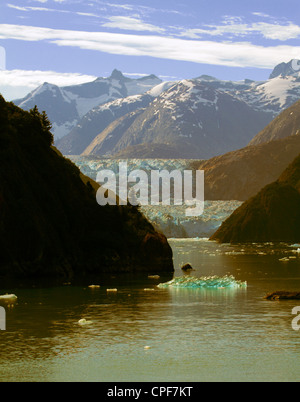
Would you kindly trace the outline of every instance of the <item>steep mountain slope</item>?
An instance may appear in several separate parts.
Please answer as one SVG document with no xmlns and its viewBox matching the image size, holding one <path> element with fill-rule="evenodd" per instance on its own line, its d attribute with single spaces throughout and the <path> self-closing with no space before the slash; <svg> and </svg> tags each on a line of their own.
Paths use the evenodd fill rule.
<svg viewBox="0 0 300 402">
<path fill-rule="evenodd" d="M 253 196 L 266 185 L 276 180 L 282 172 L 300 152 L 300 136 L 292 136 L 279 140 L 275 140 L 270 142 L 246 147 L 202 162 L 198 165 L 198 169 L 205 171 L 205 199 L 210 200 L 237 200 L 244 201 Z"/>
<path fill-rule="evenodd" d="M 69 279 L 91 274 L 96 275 L 105 272 L 131 272 L 135 271 L 156 272 L 173 272 L 172 252 L 165 237 L 154 230 L 152 226 L 135 207 L 100 207 L 96 201 L 96 190 L 99 186 L 90 179 L 82 175 L 77 167 L 69 160 L 64 158 L 51 144 L 53 139 L 49 129 L 48 120 L 36 111 L 26 112 L 11 103 L 7 103 L 0 97 L 0 228 L 0 242 L 1 248 L 0 271 L 1 277 L 7 276 L 21 280 L 26 279 L 35 280 L 42 277 L 48 277 Z"/>
<path fill-rule="evenodd" d="M 76 155 L 80 154 L 85 150 L 98 134 L 104 130 L 111 123 L 129 113 L 148 106 L 159 94 L 172 85 L 172 84 L 168 82 L 160 83 L 144 94 L 134 95 L 119 99 L 94 107 L 79 120 L 77 125 L 71 130 L 69 134 L 56 141 L 56 145 L 64 155 Z"/>
<path fill-rule="evenodd" d="M 137 79 L 131 79 L 124 76 L 119 70 L 114 70 L 109 78 L 104 78 L 99 77 L 95 81 L 82 84 L 64 87 L 59 87 L 53 84 L 45 83 L 30 93 L 24 99 L 15 100 L 14 103 L 25 110 L 29 110 L 37 105 L 40 110 L 45 110 L 53 126 L 53 132 L 56 139 L 60 138 L 69 133 L 78 123 L 81 118 L 92 109 L 97 106 L 111 101 L 133 95 L 141 94 L 146 92 L 163 81 L 153 75 Z"/>
<path fill-rule="evenodd" d="M 287 137 L 291 135 L 300 135 L 300 100 L 292 106 L 283 112 L 276 118 L 267 126 L 252 139 L 249 145 L 253 145 L 265 143 L 274 140 Z"/>
<path fill-rule="evenodd" d="M 128 147 L 143 144 L 163 144 L 178 148 L 182 146 L 189 149 L 189 158 L 208 158 L 235 149 L 245 146 L 259 129 L 269 123 L 272 117 L 270 113 L 254 110 L 245 103 L 225 92 L 216 90 L 198 80 L 183 80 L 173 85 L 156 98 L 145 109 L 139 109 L 116 120 L 97 136 L 83 154 L 88 155 L 114 155 Z M 175 157 L 169 154 L 169 158 Z"/>
<path fill-rule="evenodd" d="M 268 111 L 272 114 L 274 118 L 285 109 L 291 106 L 300 99 L 300 77 L 299 60 L 293 60 L 288 63 L 283 63 L 275 67 L 268 80 L 259 82 L 247 80 L 240 82 L 222 81 L 210 76 L 202 76 L 197 79 L 205 82 L 209 85 L 216 89 L 230 93 L 239 99 L 244 101 L 256 110 L 261 110 Z"/>
<path fill-rule="evenodd" d="M 300 241 L 300 154 L 282 174 L 279 179 L 263 188 L 258 194 L 241 205 L 221 226 L 210 239 L 225 243 L 260 242 L 272 241 L 277 242 L 281 241 L 295 243 Z"/>
</svg>

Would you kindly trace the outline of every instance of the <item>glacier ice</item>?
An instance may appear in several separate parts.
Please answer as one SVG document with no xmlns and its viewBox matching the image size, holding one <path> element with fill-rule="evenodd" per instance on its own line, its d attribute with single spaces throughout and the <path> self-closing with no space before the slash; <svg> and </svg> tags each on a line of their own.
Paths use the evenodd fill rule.
<svg viewBox="0 0 300 402">
<path fill-rule="evenodd" d="M 160 288 L 204 288 L 206 289 L 211 288 L 215 289 L 222 288 L 240 288 L 247 287 L 247 282 L 239 281 L 241 280 L 236 280 L 232 275 L 226 275 L 222 277 L 216 276 L 208 276 L 199 278 L 191 276 L 186 276 L 176 277 L 166 283 L 162 283 L 157 286 Z"/>
<path fill-rule="evenodd" d="M 204 238 L 209 238 L 221 225 L 243 202 L 233 200 L 231 201 L 205 201 L 204 212 L 200 217 L 187 217 L 185 213 L 186 211 L 186 205 L 181 205 L 177 206 L 173 205 L 160 205 L 156 206 L 152 205 L 142 206 L 141 211 L 154 226 L 159 231 L 163 233 L 169 238 L 193 238 L 197 237 Z M 128 172 L 138 169 L 148 172 L 152 170 L 161 170 L 165 169 L 169 171 L 178 170 L 193 170 L 194 160 L 176 159 L 171 159 L 167 160 L 161 159 L 131 159 L 125 160 L 117 159 L 107 159 L 79 156 L 68 156 L 80 169 L 82 173 L 95 180 L 99 171 L 103 169 L 108 169 L 113 171 L 118 178 L 119 168 L 119 163 L 126 161 L 128 166 Z"/>
</svg>

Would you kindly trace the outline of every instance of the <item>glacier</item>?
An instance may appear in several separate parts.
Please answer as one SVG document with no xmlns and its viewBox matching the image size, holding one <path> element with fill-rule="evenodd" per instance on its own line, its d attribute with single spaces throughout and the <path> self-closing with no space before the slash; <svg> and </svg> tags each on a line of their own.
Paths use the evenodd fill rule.
<svg viewBox="0 0 300 402">
<path fill-rule="evenodd" d="M 140 206 L 141 211 L 158 231 L 162 232 L 168 238 L 209 238 L 221 225 L 242 203 L 241 201 L 221 201 L 205 201 L 204 206 L 204 213 L 200 216 L 187 217 L 185 213 L 186 209 L 186 205 L 152 205 Z M 117 176 L 120 162 L 126 161 L 128 165 L 128 172 L 138 169 L 148 172 L 151 170 L 161 170 L 165 169 L 169 171 L 176 170 L 193 170 L 193 160 L 177 159 L 171 159 L 167 160 L 161 159 L 130 159 L 126 160 L 112 159 L 98 159 L 93 157 L 83 156 L 68 156 L 79 168 L 82 173 L 96 181 L 97 174 L 100 170 L 107 169 L 112 170 Z"/>
</svg>

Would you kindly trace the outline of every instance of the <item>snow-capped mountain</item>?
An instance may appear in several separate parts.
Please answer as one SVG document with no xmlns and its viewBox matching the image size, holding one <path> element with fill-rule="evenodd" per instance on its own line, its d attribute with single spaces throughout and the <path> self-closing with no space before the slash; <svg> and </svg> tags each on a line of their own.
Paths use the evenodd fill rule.
<svg viewBox="0 0 300 402">
<path fill-rule="evenodd" d="M 244 101 L 257 110 L 261 110 L 272 113 L 274 118 L 280 113 L 300 99 L 300 65 L 298 60 L 292 60 L 288 63 L 282 63 L 275 67 L 268 80 L 267 81 L 259 82 L 248 80 L 237 82 L 225 81 L 219 80 L 213 77 L 205 76 L 198 77 L 199 81 L 204 82 L 208 85 L 216 89 L 230 93 L 239 99 Z"/>
<path fill-rule="evenodd" d="M 46 111 L 52 123 L 56 146 L 66 155 L 76 154 L 117 155 L 124 157 L 132 157 L 138 154 L 157 158 L 157 150 L 163 149 L 162 155 L 177 157 L 182 154 L 183 158 L 206 158 L 244 147 L 255 135 L 266 127 L 279 114 L 300 99 L 300 61 L 292 60 L 288 63 L 282 63 L 275 67 L 268 80 L 258 82 L 249 80 L 239 81 L 223 81 L 210 76 L 201 76 L 195 79 L 164 83 L 158 78 L 152 75 L 139 79 L 126 78 L 120 71 L 114 70 L 109 78 L 99 78 L 92 82 L 74 86 L 62 87 L 45 83 L 23 99 L 15 101 L 17 105 L 27 110 L 37 105 L 39 109 Z"/>
<path fill-rule="evenodd" d="M 81 118 L 69 134 L 56 141 L 56 145 L 64 155 L 77 155 L 82 153 L 90 144 L 98 134 L 105 130 L 107 126 L 116 120 L 127 114 L 146 107 L 158 96 L 165 90 L 174 84 L 170 82 L 162 82 L 143 94 L 129 96 L 124 98 L 120 98 L 104 104 L 101 104 L 93 108 Z M 131 92 L 135 91 L 136 93 L 139 88 L 134 88 L 132 84 Z M 112 146 L 110 144 L 107 148 L 107 152 L 111 151 Z M 106 151 L 103 149 L 104 155 Z"/>
<path fill-rule="evenodd" d="M 133 95 L 143 94 L 163 81 L 153 75 L 137 79 L 132 79 L 125 77 L 119 70 L 114 70 L 109 78 L 98 78 L 92 82 L 88 82 L 83 84 L 64 87 L 60 87 L 46 82 L 30 93 L 24 99 L 15 100 L 13 103 L 27 111 L 37 105 L 40 111 L 45 110 L 53 126 L 52 131 L 56 140 L 68 134 L 78 123 L 83 116 L 96 106 Z"/>
<path fill-rule="evenodd" d="M 254 109 L 246 103 L 226 91 L 217 90 L 200 80 L 185 80 L 174 83 L 153 100 L 147 107 L 138 109 L 116 120 L 95 138 L 83 154 L 88 155 L 113 155 L 126 148 L 143 144 L 165 144 L 177 149 L 183 149 L 190 154 L 183 157 L 198 158 L 208 158 L 231 150 L 240 148 L 246 145 L 258 131 L 272 120 L 272 113 Z M 134 147 L 133 154 L 128 156 L 134 156 Z"/>
<path fill-rule="evenodd" d="M 72 154 L 78 154 L 83 149 L 74 147 L 80 138 L 81 144 L 91 142 L 83 152 L 84 155 L 112 155 L 125 158 L 141 155 L 145 157 L 176 157 L 180 155 L 184 158 L 206 158 L 217 155 L 246 146 L 251 140 L 258 133 L 280 113 L 300 99 L 300 82 L 297 60 L 275 67 L 268 81 L 258 82 L 247 80 L 236 82 L 224 81 L 208 76 L 201 76 L 193 80 L 187 80 L 171 83 L 162 91 L 157 91 L 155 99 L 151 101 L 149 97 L 134 103 L 130 98 L 119 103 L 121 109 L 119 113 L 117 103 L 114 104 L 114 115 L 110 114 L 110 119 L 107 119 L 96 110 L 84 117 L 77 127 L 72 130 L 71 136 L 73 145 L 67 147 L 60 145 L 67 140 L 69 136 L 65 137 L 59 145 L 63 153 Z M 215 97 L 221 102 L 222 108 L 216 107 L 212 113 Z M 130 109 L 126 115 L 124 105 L 130 102 Z M 232 108 L 233 98 L 240 108 Z M 85 125 L 87 117 L 90 124 Z"/>
</svg>

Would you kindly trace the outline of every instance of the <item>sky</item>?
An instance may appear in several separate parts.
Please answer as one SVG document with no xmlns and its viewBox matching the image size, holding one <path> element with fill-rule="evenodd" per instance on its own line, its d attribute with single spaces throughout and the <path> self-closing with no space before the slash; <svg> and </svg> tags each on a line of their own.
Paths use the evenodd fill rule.
<svg viewBox="0 0 300 402">
<path fill-rule="evenodd" d="M 110 0 L 1 0 L 0 7 L 0 91 L 7 100 L 20 98 L 44 82 L 65 86 L 90 81 L 98 77 L 108 77 L 115 67 L 128 77 L 137 78 L 154 73 L 163 80 L 177 80 L 196 77 L 206 74 L 220 79 L 238 81 L 246 78 L 261 81 L 266 80 L 277 64 L 300 58 L 300 13 L 299 0 L 253 0 L 249 1 L 235 0 Z"/>
</svg>

